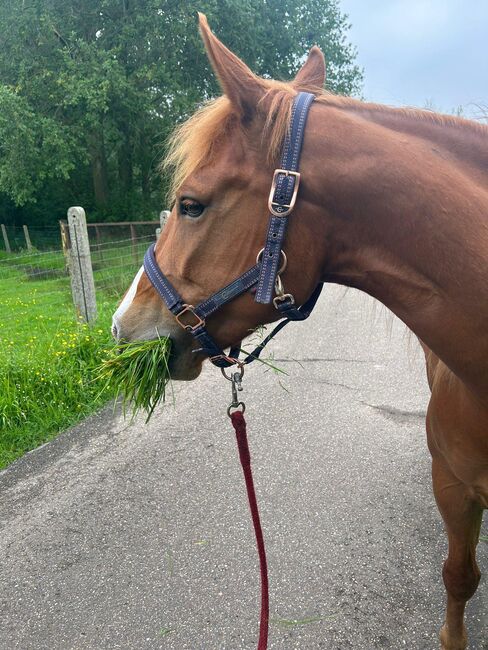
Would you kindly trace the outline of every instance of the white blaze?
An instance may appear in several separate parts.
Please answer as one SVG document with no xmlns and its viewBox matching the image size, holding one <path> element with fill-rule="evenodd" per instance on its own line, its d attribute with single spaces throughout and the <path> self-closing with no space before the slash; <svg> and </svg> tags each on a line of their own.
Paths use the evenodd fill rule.
<svg viewBox="0 0 488 650">
<path fill-rule="evenodd" d="M 116 311 L 113 316 L 113 323 L 115 324 L 119 322 L 132 303 L 137 291 L 139 281 L 145 268 L 141 266 L 132 283 L 129 289 L 125 295 L 121 303 Z"/>
</svg>

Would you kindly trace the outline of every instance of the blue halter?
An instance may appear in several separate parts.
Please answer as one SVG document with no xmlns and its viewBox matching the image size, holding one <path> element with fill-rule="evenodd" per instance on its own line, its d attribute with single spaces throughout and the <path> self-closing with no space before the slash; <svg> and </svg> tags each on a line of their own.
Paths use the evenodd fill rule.
<svg viewBox="0 0 488 650">
<path fill-rule="evenodd" d="M 195 352 L 206 354 L 215 366 L 225 368 L 236 363 L 247 364 L 258 358 L 267 343 L 286 325 L 291 321 L 305 320 L 313 310 L 323 287 L 322 282 L 317 286 L 307 301 L 300 307 L 296 307 L 294 297 L 284 291 L 280 276 L 286 265 L 286 256 L 282 250 L 288 220 L 296 201 L 300 179 L 298 169 L 308 111 L 314 99 L 314 94 L 300 92 L 295 98 L 292 110 L 290 130 L 285 139 L 281 160 L 281 167 L 275 170 L 268 202 L 270 214 L 268 229 L 264 248 L 258 254 L 256 264 L 232 282 L 195 307 L 184 302 L 157 264 L 154 252 L 155 244 L 151 245 L 145 254 L 144 269 L 147 276 L 181 327 L 191 334 L 201 346 Z M 256 285 L 255 301 L 264 304 L 272 303 L 284 318 L 262 342 L 243 360 L 239 361 L 240 343 L 227 354 L 216 343 L 206 329 L 206 319 L 218 309 Z"/>
</svg>

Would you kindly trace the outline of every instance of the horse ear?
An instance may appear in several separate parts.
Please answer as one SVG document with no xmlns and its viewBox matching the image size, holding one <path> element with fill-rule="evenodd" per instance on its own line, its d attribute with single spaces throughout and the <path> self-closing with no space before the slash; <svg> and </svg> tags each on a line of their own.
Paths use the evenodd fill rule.
<svg viewBox="0 0 488 650">
<path fill-rule="evenodd" d="M 200 31 L 208 57 L 225 94 L 242 117 L 250 117 L 255 110 L 257 104 L 264 94 L 265 90 L 259 78 L 252 73 L 250 69 L 217 38 L 211 31 L 205 15 L 198 12 Z"/>
<path fill-rule="evenodd" d="M 312 87 L 323 88 L 325 83 L 326 75 L 326 66 L 324 56 L 322 52 L 317 46 L 313 46 L 310 51 L 307 60 L 297 74 L 292 83 L 295 88 L 307 88 Z"/>
</svg>

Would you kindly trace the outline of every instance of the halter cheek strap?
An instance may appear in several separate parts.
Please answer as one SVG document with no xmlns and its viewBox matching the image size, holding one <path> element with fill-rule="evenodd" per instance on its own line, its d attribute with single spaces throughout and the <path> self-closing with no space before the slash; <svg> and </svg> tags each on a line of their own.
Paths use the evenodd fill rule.
<svg viewBox="0 0 488 650">
<path fill-rule="evenodd" d="M 255 300 L 259 303 L 269 304 L 271 302 L 287 226 L 288 218 L 294 207 L 299 189 L 300 177 L 298 169 L 308 111 L 314 99 L 314 95 L 307 93 L 299 93 L 293 105 L 290 129 L 286 136 L 281 159 L 281 168 L 275 170 L 268 203 L 270 214 L 268 229 L 262 260 Z"/>
<path fill-rule="evenodd" d="M 306 302 L 297 309 L 293 295 L 285 293 L 279 274 L 286 265 L 286 257 L 282 251 L 288 219 L 296 202 L 300 180 L 298 169 L 305 127 L 309 109 L 314 99 L 314 95 L 302 92 L 297 95 L 293 103 L 290 128 L 285 139 L 280 166 L 274 173 L 268 203 L 270 214 L 265 246 L 258 255 L 257 264 L 229 284 L 195 307 L 185 302 L 161 270 L 156 261 L 154 252 L 155 244 L 151 245 L 145 254 L 144 267 L 146 274 L 168 308 L 174 315 L 179 325 L 194 337 L 201 346 L 195 351 L 209 356 L 213 364 L 219 367 L 227 367 L 237 362 L 239 357 L 240 344 L 226 355 L 206 330 L 206 319 L 217 310 L 238 296 L 256 286 L 255 301 L 266 305 L 271 302 L 284 318 L 264 340 L 241 363 L 247 364 L 258 358 L 267 343 L 286 325 L 293 320 L 306 320 L 317 302 L 323 285 L 319 284 Z M 282 256 L 284 261 L 280 270 L 279 266 Z"/>
</svg>

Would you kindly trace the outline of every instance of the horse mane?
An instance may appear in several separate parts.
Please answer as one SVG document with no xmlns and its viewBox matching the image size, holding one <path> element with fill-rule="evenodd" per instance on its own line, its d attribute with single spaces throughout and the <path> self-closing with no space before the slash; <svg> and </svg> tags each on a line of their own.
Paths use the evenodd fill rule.
<svg viewBox="0 0 488 650">
<path fill-rule="evenodd" d="M 161 171 L 172 171 L 169 193 L 169 198 L 173 203 L 177 191 L 185 179 L 201 166 L 212 162 L 226 136 L 236 129 L 243 131 L 242 119 L 236 113 L 229 99 L 224 95 L 206 102 L 198 108 L 193 115 L 174 129 L 167 142 L 167 153 L 161 164 Z M 260 79 L 266 91 L 259 103 L 266 105 L 266 119 L 262 134 L 262 140 L 268 151 L 268 159 L 272 164 L 277 160 L 286 134 L 289 127 L 293 100 L 299 90 L 291 83 L 267 79 Z M 353 98 L 336 95 L 324 89 L 299 87 L 301 89 L 315 94 L 317 102 L 326 104 L 332 107 L 354 111 L 366 111 L 382 114 L 393 114 L 420 121 L 426 121 L 443 126 L 452 126 L 464 128 L 488 136 L 488 126 L 480 123 L 458 117 L 445 115 L 426 110 L 411 108 L 398 108 L 380 104 L 365 102 Z"/>
</svg>

